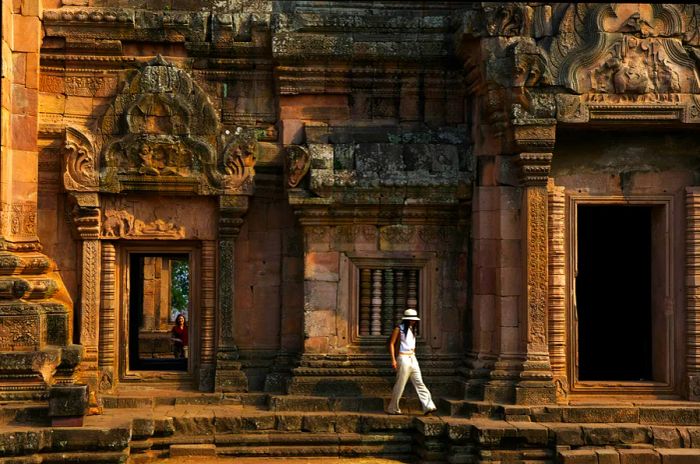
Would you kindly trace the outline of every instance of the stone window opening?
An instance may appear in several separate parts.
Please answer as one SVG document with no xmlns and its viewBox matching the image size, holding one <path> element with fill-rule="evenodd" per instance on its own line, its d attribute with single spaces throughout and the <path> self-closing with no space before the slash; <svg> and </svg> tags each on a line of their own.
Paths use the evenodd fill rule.
<svg viewBox="0 0 700 464">
<path fill-rule="evenodd" d="M 403 252 L 381 251 L 377 252 L 347 253 L 341 257 L 341 292 L 339 296 L 339 319 L 347 321 L 338 327 L 340 337 L 350 345 L 363 352 L 386 353 L 386 344 L 394 328 L 400 321 L 403 316 L 403 311 L 409 307 L 415 308 L 420 318 L 416 334 L 419 347 L 432 348 L 439 345 L 439 338 L 431 331 L 436 325 L 436 318 L 440 315 L 432 308 L 437 298 L 436 292 L 438 287 L 436 279 L 438 268 L 435 253 L 427 252 Z"/>
<path fill-rule="evenodd" d="M 419 303 L 419 295 L 420 269 L 416 268 L 388 267 L 362 267 L 358 269 L 360 274 L 359 285 L 358 329 L 360 337 L 390 336 L 394 327 L 401 323 L 404 311 L 408 308 L 416 309 L 420 317 L 422 312 Z M 419 336 L 419 327 L 415 333 Z"/>
<path fill-rule="evenodd" d="M 671 391 L 673 387 L 673 307 L 670 289 L 672 284 L 670 212 L 671 204 L 669 199 L 638 199 L 624 203 L 609 198 L 597 200 L 575 198 L 572 206 L 574 232 L 571 243 L 573 276 L 571 297 L 573 322 L 571 326 L 574 391 L 593 391 L 617 386 L 623 388 L 649 388 L 651 392 Z"/>
</svg>

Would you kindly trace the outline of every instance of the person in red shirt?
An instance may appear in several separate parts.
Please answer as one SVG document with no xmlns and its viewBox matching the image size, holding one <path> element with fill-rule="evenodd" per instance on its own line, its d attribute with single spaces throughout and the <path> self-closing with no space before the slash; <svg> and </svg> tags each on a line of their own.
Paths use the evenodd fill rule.
<svg viewBox="0 0 700 464">
<path fill-rule="evenodd" d="M 186 321 L 184 315 L 180 314 L 176 317 L 175 324 L 171 331 L 173 346 L 173 353 L 176 358 L 186 358 L 185 348 L 188 346 L 188 330 L 186 326 Z"/>
</svg>

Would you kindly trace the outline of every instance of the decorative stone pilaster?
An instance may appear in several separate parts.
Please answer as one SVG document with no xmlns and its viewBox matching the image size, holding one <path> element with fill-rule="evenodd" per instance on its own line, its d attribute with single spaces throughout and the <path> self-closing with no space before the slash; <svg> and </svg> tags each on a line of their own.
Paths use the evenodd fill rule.
<svg viewBox="0 0 700 464">
<path fill-rule="evenodd" d="M 556 399 L 547 341 L 548 268 L 548 200 L 547 183 L 552 153 L 520 153 L 515 159 L 521 170 L 521 179 L 523 190 L 522 202 L 523 234 L 522 238 L 524 282 L 522 303 L 524 307 L 522 312 L 521 327 L 525 331 L 524 359 L 520 380 L 515 386 L 516 404 L 533 404 L 554 403 Z"/>
<path fill-rule="evenodd" d="M 688 399 L 692 401 L 700 401 L 700 187 L 688 187 L 686 191 L 686 215 L 687 219 L 686 238 L 686 293 L 687 297 L 686 318 L 686 371 L 688 387 Z"/>
<path fill-rule="evenodd" d="M 515 224 L 507 231 L 501 223 L 501 234 L 506 233 L 519 238 L 521 253 L 519 267 L 502 269 L 510 278 L 501 279 L 501 287 L 507 284 L 512 295 L 516 295 L 518 330 L 516 335 L 505 326 L 500 327 L 500 353 L 484 389 L 484 400 L 498 402 L 514 402 L 518 404 L 544 404 L 556 402 L 555 388 L 549 357 L 549 349 L 547 337 L 548 316 L 547 312 L 549 280 L 548 265 L 548 193 L 547 188 L 555 134 L 554 120 L 542 119 L 514 125 L 512 131 L 514 147 L 519 153 L 510 160 L 518 169 L 520 188 L 520 210 L 519 231 Z M 522 276 L 520 282 L 513 281 L 516 275 Z M 501 317 L 507 317 L 502 307 Z M 519 292 L 512 288 L 519 285 Z"/>
<path fill-rule="evenodd" d="M 235 257 L 235 242 L 243 222 L 243 216 L 248 208 L 248 196 L 223 195 L 220 197 L 218 251 L 219 255 L 218 306 L 218 319 L 219 327 L 215 386 L 217 391 L 247 391 L 247 379 L 241 368 L 238 349 L 234 340 L 234 312 L 235 302 L 234 279 Z"/>
<path fill-rule="evenodd" d="M 99 207 L 98 193 L 82 193 L 73 195 L 76 202 L 73 214 L 73 221 L 77 237 L 81 242 L 81 250 L 80 267 L 81 271 L 80 304 L 77 313 L 79 317 L 79 340 L 84 349 L 82 362 L 80 368 L 82 380 L 87 383 L 95 390 L 98 386 L 98 361 L 100 322 L 100 286 L 101 262 L 100 241 L 101 213 Z"/>
</svg>

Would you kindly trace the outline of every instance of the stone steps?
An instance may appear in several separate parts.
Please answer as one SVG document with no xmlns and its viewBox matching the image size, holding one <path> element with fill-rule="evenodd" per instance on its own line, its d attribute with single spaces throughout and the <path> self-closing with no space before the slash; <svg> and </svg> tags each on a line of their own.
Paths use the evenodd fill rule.
<svg viewBox="0 0 700 464">
<path fill-rule="evenodd" d="M 413 453 L 411 434 L 401 432 L 376 434 L 288 432 L 286 433 L 249 434 L 240 434 L 222 437 L 218 437 L 216 441 L 218 455 L 235 456 L 305 457 L 322 456 L 372 456 L 381 457 L 388 455 L 409 457 Z"/>
</svg>

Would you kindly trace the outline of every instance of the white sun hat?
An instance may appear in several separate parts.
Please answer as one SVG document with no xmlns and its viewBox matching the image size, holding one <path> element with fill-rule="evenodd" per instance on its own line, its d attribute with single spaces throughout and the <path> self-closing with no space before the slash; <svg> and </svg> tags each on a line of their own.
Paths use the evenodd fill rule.
<svg viewBox="0 0 700 464">
<path fill-rule="evenodd" d="M 416 310 L 411 308 L 404 310 L 404 314 L 402 320 L 409 320 L 420 321 L 420 318 L 419 318 Z"/>
</svg>

